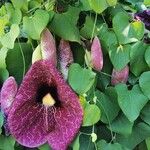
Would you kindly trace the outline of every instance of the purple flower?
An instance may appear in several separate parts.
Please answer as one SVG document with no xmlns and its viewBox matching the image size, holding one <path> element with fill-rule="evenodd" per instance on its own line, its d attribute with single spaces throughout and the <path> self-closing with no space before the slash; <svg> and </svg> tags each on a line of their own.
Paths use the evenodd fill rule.
<svg viewBox="0 0 150 150">
<path fill-rule="evenodd" d="M 60 69 L 65 79 L 66 80 L 67 80 L 68 74 L 68 69 L 71 63 L 72 65 L 73 61 L 73 56 L 70 45 L 69 46 L 69 42 L 62 39 L 61 39 L 59 47 L 59 57 L 60 65 Z"/>
<path fill-rule="evenodd" d="M 1 110 L 4 116 L 4 122 L 5 134 L 8 135 L 10 134 L 8 125 L 7 120 L 8 115 L 11 108 L 11 106 L 15 98 L 17 92 L 17 88 L 18 88 L 17 84 L 14 78 L 13 77 L 9 77 L 4 83 L 2 87 L 0 96 Z"/>
<path fill-rule="evenodd" d="M 146 28 L 149 30 L 150 30 L 150 10 L 145 10 L 141 12 L 135 14 L 135 19 L 140 20 L 144 23 Z"/>
<path fill-rule="evenodd" d="M 52 35 L 48 29 L 46 28 L 42 31 L 41 36 L 41 46 L 42 52 L 41 50 L 42 54 L 42 58 L 45 60 L 47 59 L 49 60 L 56 66 L 57 66 L 57 62 L 56 49 L 55 41 Z"/>
<path fill-rule="evenodd" d="M 9 77 L 4 83 L 2 87 L 0 96 L 1 108 L 2 112 L 6 115 L 8 115 L 8 113 L 9 113 L 12 102 L 13 102 L 17 92 L 17 88 L 18 88 L 17 84 L 14 78 L 15 77 Z"/>
<path fill-rule="evenodd" d="M 91 47 L 91 62 L 93 69 L 98 70 L 96 71 L 101 71 L 103 67 L 103 55 L 101 47 L 100 41 L 97 36 L 93 39 L 93 41 Z"/>
<path fill-rule="evenodd" d="M 50 60 L 42 60 L 34 63 L 29 70 L 24 78 L 22 83 L 18 91 L 8 116 L 8 123 L 11 133 L 16 139 L 19 143 L 27 147 L 37 147 L 42 144 L 48 141 L 53 150 L 65 150 L 72 141 L 75 136 L 79 130 L 80 126 L 82 122 L 83 114 L 82 108 L 80 105 L 78 97 L 66 83 L 58 71 L 53 64 L 48 61 Z"/>
<path fill-rule="evenodd" d="M 119 71 L 118 71 L 114 69 L 113 69 L 112 73 L 111 84 L 114 85 L 118 84 L 119 83 L 126 83 L 128 79 L 129 72 L 129 68 L 127 65 L 126 67 Z"/>
</svg>

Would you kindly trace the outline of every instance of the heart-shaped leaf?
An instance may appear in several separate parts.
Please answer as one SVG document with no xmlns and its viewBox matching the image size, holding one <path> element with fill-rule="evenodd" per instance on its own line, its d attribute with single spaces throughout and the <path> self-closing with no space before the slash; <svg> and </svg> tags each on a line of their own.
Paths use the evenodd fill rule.
<svg viewBox="0 0 150 150">
<path fill-rule="evenodd" d="M 133 122 L 131 122 L 127 119 L 125 115 L 121 114 L 111 123 L 111 130 L 116 133 L 124 135 L 128 135 L 132 133 Z"/>
<path fill-rule="evenodd" d="M 148 103 L 143 109 L 141 113 L 141 116 L 142 120 L 145 120 L 143 121 L 150 125 L 150 114 L 149 116 L 150 112 L 150 103 Z"/>
<path fill-rule="evenodd" d="M 14 47 L 14 43 L 16 39 L 19 35 L 20 31 L 19 26 L 16 24 L 12 24 L 11 27 L 10 31 L 4 35 L 4 36 L 0 38 L 1 44 L 5 47 L 9 49 L 13 49 Z"/>
<path fill-rule="evenodd" d="M 113 65 L 116 70 L 120 70 L 124 68 L 128 63 L 130 60 L 130 51 L 131 47 L 132 46 L 128 45 L 120 46 L 122 45 L 118 46 L 112 45 L 111 47 L 110 45 L 109 54 L 110 58 Z"/>
<path fill-rule="evenodd" d="M 128 13 L 120 12 L 116 14 L 113 19 L 113 28 L 118 38 L 120 44 L 125 44 L 135 42 L 139 40 L 143 37 L 144 33 L 144 25 L 141 21 L 137 21 L 130 23 L 129 22 L 129 16 L 126 14 Z"/>
<path fill-rule="evenodd" d="M 106 1 L 107 0 L 88 0 L 91 8 L 97 13 L 101 13 L 109 6 Z"/>
<path fill-rule="evenodd" d="M 145 60 L 149 67 L 150 67 L 150 46 L 148 46 L 145 52 Z"/>
<path fill-rule="evenodd" d="M 50 17 L 48 12 L 47 11 L 38 9 L 34 14 L 33 17 L 29 17 L 25 16 L 23 19 L 23 27 L 24 31 L 28 34 L 27 35 L 33 39 L 37 40 L 40 39 L 40 35 L 42 31 L 47 25 L 49 21 L 49 19 Z"/>
<path fill-rule="evenodd" d="M 91 87 L 94 83 L 95 79 L 95 75 L 97 75 L 95 73 L 88 69 L 82 68 L 81 67 L 79 64 L 74 64 L 76 63 L 72 64 L 69 68 L 69 74 L 68 79 L 69 83 L 73 89 L 75 91 L 79 94 L 81 95 L 87 92 Z"/>
<path fill-rule="evenodd" d="M 148 72 L 145 72 L 140 76 L 139 83 L 141 89 L 144 94 L 150 99 L 150 71 L 146 71 Z"/>
<path fill-rule="evenodd" d="M 105 123 L 109 123 L 112 122 L 113 119 L 117 116 L 120 109 L 117 103 L 116 102 L 117 97 L 115 89 L 108 88 L 106 92 L 108 93 L 105 94 L 99 91 L 95 91 L 97 92 L 95 93 L 97 98 L 97 104 L 99 107 L 101 111 L 102 116 L 101 117 L 101 121 Z M 109 92 L 111 91 L 111 96 Z"/>
<path fill-rule="evenodd" d="M 128 149 L 123 147 L 123 146 L 118 143 L 112 143 L 114 144 L 108 143 L 104 140 L 100 140 L 100 142 L 99 140 L 97 144 L 98 150 L 128 150 Z"/>
<path fill-rule="evenodd" d="M 130 70 L 135 76 L 139 76 L 142 72 L 147 71 L 149 68 L 145 60 L 149 55 L 148 56 L 147 54 L 147 57 L 145 53 L 147 46 L 146 44 L 141 41 L 139 41 L 132 45 L 130 53 Z M 147 62 L 148 60 L 150 58 L 147 58 Z M 145 58 L 144 59 L 144 55 L 146 56 Z M 148 54 L 148 51 L 147 53 Z"/>
<path fill-rule="evenodd" d="M 53 19 L 51 23 L 50 24 L 50 29 L 53 30 L 55 34 L 56 34 L 62 38 L 66 40 L 79 42 L 80 44 L 80 36 L 79 31 L 76 25 L 77 25 L 77 22 L 79 17 L 80 9 L 79 9 L 75 7 L 70 7 L 67 12 L 61 14 L 57 13 L 55 14 Z"/>
<path fill-rule="evenodd" d="M 100 119 L 101 112 L 100 111 L 99 107 L 97 105 L 93 104 L 92 105 L 87 103 L 85 107 L 84 112 L 83 122 L 82 126 L 89 126 L 93 125 L 99 121 Z"/>
<path fill-rule="evenodd" d="M 140 113 L 140 112 L 145 105 L 148 101 L 148 99 L 141 91 L 139 86 L 137 85 L 134 86 L 130 91 L 128 90 L 126 85 L 124 84 L 118 84 L 116 87 L 117 92 L 118 96 L 118 101 L 119 105 L 123 112 L 129 120 L 130 121 L 132 122 L 136 120 Z"/>
</svg>

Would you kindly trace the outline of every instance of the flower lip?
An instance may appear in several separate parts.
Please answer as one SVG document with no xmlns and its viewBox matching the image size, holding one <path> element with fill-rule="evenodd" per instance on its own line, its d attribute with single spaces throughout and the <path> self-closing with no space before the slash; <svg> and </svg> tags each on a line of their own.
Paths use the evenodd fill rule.
<svg viewBox="0 0 150 150">
<path fill-rule="evenodd" d="M 37 102 L 46 106 L 48 104 L 53 104 L 52 100 L 53 102 L 54 100 L 54 105 L 51 106 L 59 107 L 61 106 L 61 102 L 59 96 L 58 97 L 57 87 L 53 85 L 52 86 L 46 85 L 48 84 L 44 84 L 42 85 L 41 85 L 37 91 L 36 102 Z M 49 93 L 51 97 L 51 99 L 47 99 L 46 101 L 45 97 L 48 96 Z M 44 100 L 45 102 L 42 101 Z"/>
<path fill-rule="evenodd" d="M 59 149 L 65 150 L 69 145 L 72 141 L 75 136 L 78 132 L 82 122 L 83 116 L 83 111 L 78 98 L 76 94 L 72 90 L 69 86 L 64 80 L 60 73 L 53 64 L 47 60 L 36 61 L 32 66 L 25 76 L 16 95 L 15 100 L 13 103 L 8 116 L 8 123 L 10 130 L 10 132 L 17 142 L 24 146 L 34 148 L 32 147 L 37 147 L 47 142 L 49 143 L 52 149 L 57 150 L 61 150 Z M 44 107 L 40 104 L 43 97 L 49 92 L 56 102 L 53 107 Z"/>
</svg>

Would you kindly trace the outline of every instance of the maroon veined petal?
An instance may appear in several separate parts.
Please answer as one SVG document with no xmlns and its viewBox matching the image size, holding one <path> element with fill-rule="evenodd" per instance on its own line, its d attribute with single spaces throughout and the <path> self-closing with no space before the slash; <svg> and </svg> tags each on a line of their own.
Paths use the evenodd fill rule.
<svg viewBox="0 0 150 150">
<path fill-rule="evenodd" d="M 112 73 L 111 84 L 114 85 L 115 85 L 119 83 L 126 83 L 128 79 L 129 72 L 129 68 L 127 65 L 126 67 L 121 70 L 122 71 L 118 71 L 114 69 L 113 69 Z"/>
<path fill-rule="evenodd" d="M 41 36 L 41 42 L 42 56 L 44 60 L 47 59 L 51 61 L 56 67 L 57 65 L 57 61 L 56 46 L 55 41 L 50 31 L 46 28 L 42 31 Z"/>
<path fill-rule="evenodd" d="M 80 127 L 82 123 L 83 116 L 83 112 L 81 107 L 79 103 L 78 97 L 74 94 L 70 88 L 71 87 L 66 86 L 62 86 L 58 91 L 60 92 L 61 98 L 62 99 L 66 100 L 61 109 L 60 107 L 55 113 L 55 117 L 56 123 L 55 130 L 54 130 L 50 133 L 48 137 L 48 141 L 51 146 L 53 150 L 65 150 L 72 141 L 78 132 Z M 65 93 L 66 94 L 61 94 L 61 93 Z"/>
<path fill-rule="evenodd" d="M 15 77 L 9 77 L 4 83 L 1 90 L 1 96 L 0 94 L 1 104 L 1 110 L 5 113 L 3 114 L 8 115 L 9 112 L 13 101 L 14 101 L 15 96 L 17 92 L 17 88 L 18 88 L 17 84 L 14 78 Z"/>
<path fill-rule="evenodd" d="M 14 102 L 10 111 L 8 118 L 8 122 L 11 133 L 16 139 L 19 143 L 25 146 L 30 147 L 37 147 L 42 144 L 48 141 L 54 150 L 56 142 L 55 141 L 56 135 L 53 137 L 54 132 L 58 135 L 59 131 L 61 130 L 63 137 L 57 144 L 60 150 L 68 146 L 69 142 L 72 141 L 75 135 L 78 131 L 82 122 L 82 118 L 83 114 L 78 98 L 68 85 L 66 84 L 61 75 L 57 70 L 54 65 L 47 60 L 42 60 L 34 63 L 24 78 L 22 83 L 19 89 Z M 37 103 L 37 95 L 39 87 L 45 85 L 45 84 L 49 86 L 54 86 L 57 88 L 57 92 L 59 99 L 61 103 L 61 107 L 51 106 L 53 107 L 47 107 L 42 104 Z M 61 115 L 68 120 L 67 124 L 64 119 L 61 125 L 61 120 L 60 115 Z M 68 119 L 69 116 L 66 116 L 67 113 L 62 113 L 68 110 L 68 114 L 73 117 Z M 63 125 L 66 124 L 66 130 L 62 131 Z M 73 131 L 70 133 L 67 131 Z M 74 126 L 71 125 L 74 124 Z"/>
<path fill-rule="evenodd" d="M 98 70 L 96 71 L 101 71 L 103 67 L 103 55 L 101 46 L 99 38 L 96 36 L 93 40 L 91 47 L 91 62 L 93 69 Z"/>
<path fill-rule="evenodd" d="M 61 71 L 63 75 L 65 80 L 67 80 L 68 74 L 68 69 L 71 63 L 72 65 L 73 61 L 73 56 L 70 45 L 69 46 L 69 42 L 62 39 L 61 39 L 59 47 L 59 57 L 60 67 L 60 71 Z"/>
</svg>

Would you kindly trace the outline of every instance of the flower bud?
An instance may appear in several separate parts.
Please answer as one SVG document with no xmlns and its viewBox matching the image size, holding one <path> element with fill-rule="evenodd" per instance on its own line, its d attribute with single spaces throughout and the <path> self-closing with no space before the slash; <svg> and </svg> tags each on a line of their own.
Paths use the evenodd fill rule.
<svg viewBox="0 0 150 150">
<path fill-rule="evenodd" d="M 60 66 L 60 70 L 62 73 L 65 79 L 66 80 L 67 80 L 68 74 L 68 69 L 71 63 L 72 65 L 73 61 L 73 56 L 70 45 L 69 46 L 69 42 L 62 39 L 61 39 L 59 47 L 59 56 Z"/>
<path fill-rule="evenodd" d="M 119 83 L 126 83 L 128 79 L 129 72 L 129 68 L 127 65 L 126 67 L 119 71 L 118 71 L 114 69 L 113 69 L 112 73 L 111 84 L 114 85 L 118 84 Z"/>
<path fill-rule="evenodd" d="M 96 70 L 97 71 L 101 71 L 103 67 L 103 55 L 101 47 L 100 41 L 97 36 L 96 36 L 93 41 L 92 43 L 91 50 L 91 62 L 92 68 Z"/>
<path fill-rule="evenodd" d="M 51 63 L 53 63 L 56 67 L 57 65 L 57 61 L 56 46 L 55 41 L 52 35 L 48 29 L 46 27 L 46 30 L 45 28 L 41 34 L 41 47 L 42 57 L 45 61 L 47 59 L 51 61 Z"/>
</svg>

